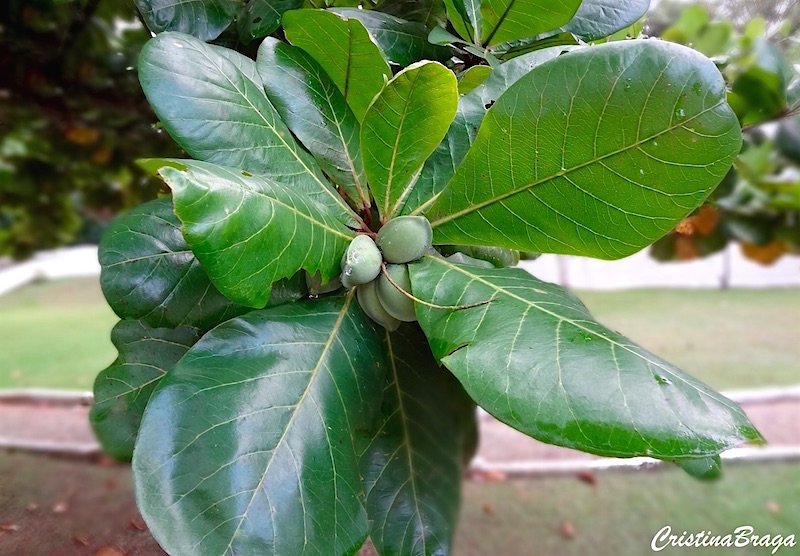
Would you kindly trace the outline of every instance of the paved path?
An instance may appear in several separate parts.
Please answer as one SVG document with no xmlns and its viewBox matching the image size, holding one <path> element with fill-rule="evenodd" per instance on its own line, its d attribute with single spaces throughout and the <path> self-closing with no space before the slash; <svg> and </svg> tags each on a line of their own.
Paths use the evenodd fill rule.
<svg viewBox="0 0 800 556">
<path fill-rule="evenodd" d="M 11 442 L 26 443 L 33 447 L 58 444 L 78 446 L 87 451 L 97 450 L 97 446 L 88 422 L 88 407 L 45 404 L 0 403 L 0 444 Z M 512 429 L 490 417 L 481 419 L 481 441 L 478 457 L 488 464 L 496 462 L 540 461 L 574 459 L 590 459 L 595 457 L 584 453 L 540 443 Z M 762 431 L 771 446 L 800 446 L 800 399 L 779 402 L 743 404 L 753 423 Z"/>
</svg>

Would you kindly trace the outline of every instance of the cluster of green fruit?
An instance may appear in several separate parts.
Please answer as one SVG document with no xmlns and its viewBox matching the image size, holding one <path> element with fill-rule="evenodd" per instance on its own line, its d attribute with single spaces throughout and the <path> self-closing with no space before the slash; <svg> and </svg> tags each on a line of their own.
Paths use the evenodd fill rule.
<svg viewBox="0 0 800 556">
<path fill-rule="evenodd" d="M 389 330 L 396 330 L 401 322 L 417 321 L 407 264 L 419 259 L 432 248 L 432 230 L 428 219 L 418 216 L 402 216 L 390 220 L 378 231 L 375 241 L 368 235 L 358 235 L 348 246 L 341 263 L 341 284 L 348 289 L 358 286 L 356 293 L 360 306 L 371 319 Z"/>
<path fill-rule="evenodd" d="M 348 289 L 356 288 L 356 296 L 364 312 L 374 321 L 390 331 L 396 330 L 402 322 L 416 322 L 415 299 L 412 293 L 408 265 L 427 254 L 445 258 L 453 263 L 470 265 L 489 269 L 516 265 L 520 259 L 520 252 L 493 247 L 441 247 L 437 250 L 432 247 L 432 230 L 428 219 L 420 216 L 402 216 L 390 220 L 375 234 L 360 234 L 352 240 L 341 261 L 341 275 L 331 283 L 324 285 L 308 283 L 312 293 L 327 293 L 343 286 Z"/>
</svg>

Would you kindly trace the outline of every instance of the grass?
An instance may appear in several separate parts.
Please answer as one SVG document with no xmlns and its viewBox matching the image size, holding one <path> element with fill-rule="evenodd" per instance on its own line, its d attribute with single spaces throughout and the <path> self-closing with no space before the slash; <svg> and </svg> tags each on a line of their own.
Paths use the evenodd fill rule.
<svg viewBox="0 0 800 556">
<path fill-rule="evenodd" d="M 800 344 L 797 340 L 797 317 L 800 313 L 800 289 L 772 289 L 767 290 L 636 290 L 624 292 L 582 292 L 581 297 L 599 320 L 627 335 L 647 348 L 719 389 L 800 383 Z M 115 358 L 115 351 L 108 338 L 109 331 L 117 319 L 104 302 L 96 278 L 34 284 L 0 298 L 0 388 L 33 386 L 40 387 L 90 389 L 96 373 Z"/>
<path fill-rule="evenodd" d="M 625 334 L 648 349 L 718 389 L 743 388 L 770 385 L 800 384 L 800 344 L 798 340 L 800 309 L 800 289 L 774 289 L 704 290 L 634 290 L 613 293 L 583 292 L 579 294 L 588 307 L 601 322 Z"/>
<path fill-rule="evenodd" d="M 96 373 L 115 359 L 116 351 L 109 339 L 109 332 L 117 319 L 105 302 L 96 279 L 81 279 L 52 282 L 35 283 L 0 298 L 0 388 L 23 387 L 40 387 L 90 390 Z"/>
<path fill-rule="evenodd" d="M 492 554 L 507 556 L 562 555 L 640 556 L 650 553 L 651 538 L 665 525 L 670 525 L 674 535 L 710 530 L 715 534 L 726 534 L 741 525 L 751 525 L 756 535 L 798 535 L 800 519 L 800 464 L 766 464 L 738 464 L 729 466 L 719 482 L 702 483 L 692 479 L 676 469 L 634 473 L 609 473 L 598 475 L 596 486 L 590 486 L 570 477 L 488 484 L 468 484 L 462 511 L 462 519 L 454 553 L 463 556 L 482 556 Z M 738 555 L 769 554 L 771 549 L 678 548 L 663 550 L 664 555 L 693 554 L 718 555 L 730 552 Z M 561 531 L 567 521 L 574 529 L 574 536 L 567 539 Z M 777 554 L 796 554 L 796 548 L 782 548 Z"/>
<path fill-rule="evenodd" d="M 785 464 L 738 464 L 729 466 L 720 482 L 698 483 L 675 468 L 647 472 L 598 474 L 594 487 L 570 477 L 499 483 L 466 483 L 454 554 L 461 556 L 536 556 L 639 556 L 650 554 L 651 537 L 665 525 L 671 525 L 674 533 L 708 531 L 723 535 L 741 525 L 752 525 L 756 534 L 800 534 L 800 463 Z M 130 520 L 137 518 L 128 466 L 107 467 L 24 454 L 0 453 L 0 520 L 17 525 L 19 530 L 0 536 L 0 554 L 49 554 L 74 555 L 92 554 L 106 544 L 140 556 L 162 555 L 149 535 L 130 526 Z M 738 555 L 769 554 L 771 549 L 683 549 L 665 549 L 664 555 L 698 554 L 712 556 L 729 553 Z M 780 549 L 777 554 L 796 554 L 797 547 Z M 575 535 L 564 536 L 565 523 L 571 524 Z M 64 513 L 52 512 L 60 502 Z M 85 539 L 86 548 L 74 539 Z"/>
</svg>

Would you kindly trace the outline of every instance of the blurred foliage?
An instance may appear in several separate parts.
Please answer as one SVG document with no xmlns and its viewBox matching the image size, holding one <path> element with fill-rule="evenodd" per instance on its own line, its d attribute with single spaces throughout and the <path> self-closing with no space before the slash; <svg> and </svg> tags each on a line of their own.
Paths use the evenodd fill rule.
<svg viewBox="0 0 800 556">
<path fill-rule="evenodd" d="M 685 6 L 672 25 L 661 30 L 661 38 L 690 46 L 715 60 L 729 86 L 728 100 L 742 122 L 745 138 L 744 146 L 731 171 L 706 204 L 685 220 L 671 233 L 654 244 L 651 250 L 652 257 L 662 261 L 688 260 L 713 254 L 722 250 L 732 241 L 738 242 L 745 257 L 763 264 L 771 264 L 787 253 L 800 253 L 800 111 L 800 78 L 792 68 L 794 54 L 791 48 L 792 32 L 800 21 L 800 11 L 785 2 L 766 0 L 761 6 L 766 17 L 754 17 L 744 24 L 738 19 L 716 21 L 702 5 Z M 718 15 L 742 3 L 738 0 L 728 0 L 713 6 Z M 792 16 L 787 20 L 780 20 L 781 14 Z"/>
<path fill-rule="evenodd" d="M 131 1 L 121 0 L 6 0 L 0 8 L 0 171 L 0 256 L 26 257 L 34 251 L 82 241 L 97 241 L 104 222 L 123 208 L 133 206 L 156 196 L 161 185 L 136 168 L 134 161 L 140 157 L 168 153 L 176 155 L 180 152 L 168 136 L 152 124 L 157 121 L 143 95 L 135 72 L 136 56 L 149 35 L 139 21 Z"/>
</svg>

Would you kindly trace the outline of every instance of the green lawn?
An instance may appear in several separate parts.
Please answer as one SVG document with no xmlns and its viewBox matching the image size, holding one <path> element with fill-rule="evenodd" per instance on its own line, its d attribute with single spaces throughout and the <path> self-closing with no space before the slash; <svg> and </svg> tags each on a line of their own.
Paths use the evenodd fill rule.
<svg viewBox="0 0 800 556">
<path fill-rule="evenodd" d="M 570 477 L 488 484 L 467 484 L 455 554 L 462 556 L 502 555 L 507 556 L 558 555 L 641 556 L 651 553 L 650 542 L 655 533 L 668 524 L 678 536 L 684 531 L 691 533 L 710 530 L 716 534 L 726 534 L 741 525 L 751 525 L 757 534 L 800 535 L 800 464 L 741 464 L 728 466 L 722 479 L 718 482 L 702 483 L 692 479 L 675 468 L 652 472 L 599 474 L 596 486 L 591 486 Z M 682 548 L 664 550 L 661 554 L 745 555 L 770 553 L 771 549 Z M 571 539 L 562 536 L 561 527 L 564 522 L 572 523 L 575 533 Z M 792 555 L 800 548 L 782 548 L 777 554 Z"/>
<path fill-rule="evenodd" d="M 597 318 L 717 388 L 731 388 L 800 383 L 800 344 L 797 335 L 800 312 L 800 290 L 796 289 L 726 291 L 642 290 L 609 293 L 585 292 L 580 295 Z M 107 338 L 116 318 L 105 304 L 95 278 L 34 284 L 0 298 L 0 388 L 29 386 L 90 389 L 95 373 L 114 359 L 115 351 Z"/>
</svg>

